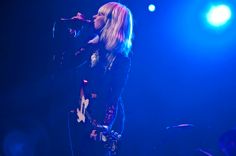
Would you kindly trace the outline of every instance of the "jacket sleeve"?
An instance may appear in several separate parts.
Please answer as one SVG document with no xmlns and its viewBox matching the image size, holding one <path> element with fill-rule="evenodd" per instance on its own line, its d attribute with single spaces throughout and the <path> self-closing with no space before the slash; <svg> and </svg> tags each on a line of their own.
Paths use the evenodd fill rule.
<svg viewBox="0 0 236 156">
<path fill-rule="evenodd" d="M 123 56 L 120 58 L 115 58 L 117 59 L 114 63 L 111 70 L 111 80 L 109 86 L 109 91 L 108 98 L 104 120 L 104 125 L 106 125 L 109 127 L 111 127 L 112 126 L 116 116 L 117 109 L 117 105 L 120 97 L 122 93 L 127 80 L 130 69 L 131 63 L 130 58 L 124 57 Z"/>
</svg>

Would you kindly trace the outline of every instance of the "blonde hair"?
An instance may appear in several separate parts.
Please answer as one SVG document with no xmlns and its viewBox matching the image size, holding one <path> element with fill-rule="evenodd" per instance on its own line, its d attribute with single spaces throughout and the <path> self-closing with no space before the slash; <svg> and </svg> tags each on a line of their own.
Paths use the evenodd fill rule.
<svg viewBox="0 0 236 156">
<path fill-rule="evenodd" d="M 121 53 L 125 55 L 127 57 L 131 49 L 132 43 L 133 24 L 133 20 L 131 11 L 125 6 L 119 3 L 115 2 L 110 2 L 105 4 L 101 7 L 100 8 L 98 12 L 104 14 L 105 16 L 105 25 L 101 31 L 100 39 L 105 45 L 106 50 L 111 51 L 117 53 Z"/>
</svg>

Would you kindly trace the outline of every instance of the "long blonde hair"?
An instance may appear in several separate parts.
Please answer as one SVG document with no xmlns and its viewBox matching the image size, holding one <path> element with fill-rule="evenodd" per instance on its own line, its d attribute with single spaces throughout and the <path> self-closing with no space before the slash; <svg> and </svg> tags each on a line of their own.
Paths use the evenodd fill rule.
<svg viewBox="0 0 236 156">
<path fill-rule="evenodd" d="M 119 3 L 115 2 L 109 2 L 100 7 L 100 8 L 98 12 L 104 14 L 105 16 L 105 25 L 101 31 L 100 39 L 105 45 L 106 50 L 111 51 L 117 53 L 121 53 L 127 57 L 131 49 L 132 43 L 133 24 L 133 20 L 131 11 L 125 6 Z"/>
</svg>

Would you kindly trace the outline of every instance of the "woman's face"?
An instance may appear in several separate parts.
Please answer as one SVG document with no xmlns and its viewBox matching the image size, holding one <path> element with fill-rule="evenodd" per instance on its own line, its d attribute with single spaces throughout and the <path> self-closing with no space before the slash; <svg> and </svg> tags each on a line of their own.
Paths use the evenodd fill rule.
<svg viewBox="0 0 236 156">
<path fill-rule="evenodd" d="M 106 23 L 105 19 L 106 19 L 104 14 L 99 12 L 97 14 L 93 16 L 94 20 L 94 26 L 95 30 L 101 30 L 105 25 L 105 21 Z"/>
</svg>

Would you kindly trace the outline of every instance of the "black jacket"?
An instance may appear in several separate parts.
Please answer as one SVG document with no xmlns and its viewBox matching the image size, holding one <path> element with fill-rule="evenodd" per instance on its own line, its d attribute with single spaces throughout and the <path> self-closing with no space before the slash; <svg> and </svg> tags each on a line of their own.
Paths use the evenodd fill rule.
<svg viewBox="0 0 236 156">
<path fill-rule="evenodd" d="M 114 122 L 116 118 L 117 111 L 123 89 L 126 83 L 130 69 L 131 61 L 129 57 L 127 57 L 120 53 L 115 54 L 109 61 L 108 57 L 112 54 L 99 46 L 91 45 L 87 45 L 87 48 L 82 48 L 78 55 L 78 61 L 81 62 L 80 67 L 78 74 L 80 75 L 80 81 L 86 80 L 88 82 L 85 88 L 86 97 L 90 100 L 87 110 L 91 116 L 93 120 L 99 124 L 106 125 L 111 127 Z"/>
</svg>

